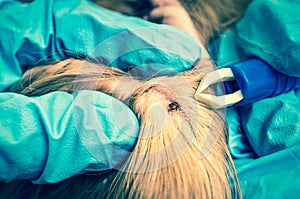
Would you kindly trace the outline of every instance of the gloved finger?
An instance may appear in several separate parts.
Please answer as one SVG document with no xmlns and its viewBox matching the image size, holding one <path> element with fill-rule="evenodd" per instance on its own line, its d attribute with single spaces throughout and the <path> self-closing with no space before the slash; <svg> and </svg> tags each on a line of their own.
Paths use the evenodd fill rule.
<svg viewBox="0 0 300 199">
<path fill-rule="evenodd" d="M 137 119 L 134 114 L 126 105 L 112 97 L 103 93 L 94 91 L 80 91 L 76 93 L 71 94 L 64 92 L 54 92 L 34 98 L 14 93 L 0 93 L 0 131 L 4 136 L 0 136 L 0 181 L 8 182 L 18 179 L 25 179 L 37 184 L 52 183 L 58 182 L 64 180 L 80 173 L 84 173 L 92 171 L 104 171 L 115 167 L 121 163 L 127 158 L 135 143 L 139 127 Z"/>
</svg>

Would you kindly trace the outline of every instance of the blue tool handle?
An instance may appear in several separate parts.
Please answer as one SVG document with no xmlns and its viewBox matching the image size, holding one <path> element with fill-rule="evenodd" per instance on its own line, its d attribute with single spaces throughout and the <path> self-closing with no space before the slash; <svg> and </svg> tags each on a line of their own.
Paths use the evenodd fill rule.
<svg viewBox="0 0 300 199">
<path fill-rule="evenodd" d="M 266 98 L 272 97 L 281 94 L 285 93 L 300 87 L 300 78 L 286 75 L 275 70 L 269 65 L 265 62 L 257 58 L 254 58 L 240 63 L 228 66 L 232 71 L 235 78 L 234 82 L 224 82 L 226 93 L 231 93 L 239 89 L 240 89 L 244 97 L 243 100 L 235 104 L 237 106 L 242 105 L 260 100 Z"/>
</svg>

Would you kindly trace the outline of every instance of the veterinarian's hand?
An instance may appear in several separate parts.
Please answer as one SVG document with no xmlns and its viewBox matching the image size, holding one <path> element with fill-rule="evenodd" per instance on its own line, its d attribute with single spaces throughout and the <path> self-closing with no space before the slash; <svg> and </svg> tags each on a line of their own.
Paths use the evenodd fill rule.
<svg viewBox="0 0 300 199">
<path fill-rule="evenodd" d="M 148 15 L 144 17 L 147 20 L 151 21 L 158 22 L 169 25 L 174 26 L 186 32 L 195 38 L 199 43 L 203 43 L 199 34 L 188 12 L 187 11 L 178 0 L 151 0 L 151 2 L 154 8 L 153 9 Z"/>
</svg>

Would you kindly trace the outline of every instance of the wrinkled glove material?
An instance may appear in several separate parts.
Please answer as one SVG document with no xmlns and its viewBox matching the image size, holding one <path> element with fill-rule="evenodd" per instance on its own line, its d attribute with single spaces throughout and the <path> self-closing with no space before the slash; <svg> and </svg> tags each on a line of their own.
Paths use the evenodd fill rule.
<svg viewBox="0 0 300 199">
<path fill-rule="evenodd" d="M 189 69 L 201 58 L 201 49 L 191 37 L 181 31 L 169 26 L 155 24 L 136 18 L 127 16 L 101 8 L 89 1 L 73 0 L 60 1 L 52 0 L 47 1 L 39 0 L 32 2 L 22 2 L 10 0 L 0 0 L 0 31 L 1 35 L 0 52 L 0 180 L 7 182 L 17 179 L 28 179 L 37 184 L 58 182 L 77 174 L 92 171 L 101 171 L 113 168 L 120 164 L 130 153 L 138 136 L 139 124 L 133 112 L 125 105 L 112 97 L 102 93 L 93 91 L 82 91 L 72 94 L 60 92 L 55 92 L 38 97 L 28 97 L 17 94 L 5 92 L 20 79 L 24 71 L 33 65 L 40 64 L 71 57 L 76 57 L 88 59 L 119 68 L 132 74 L 148 77 L 182 71 Z"/>
<path fill-rule="evenodd" d="M 228 108 L 226 117 L 229 127 L 229 148 L 235 162 L 244 198 L 295 198 L 295 196 L 300 194 L 300 190 L 299 186 L 300 182 L 299 174 L 300 168 L 300 105 L 300 101 L 299 88 L 288 93 L 274 97 L 261 100 L 257 102 L 239 107 L 232 107 Z M 249 59 L 257 57 L 265 61 L 276 70 L 288 75 L 299 77 L 300 71 L 300 25 L 299 27 L 300 16 L 298 13 L 300 6 L 299 1 L 285 0 L 254 0 L 250 5 L 243 18 L 232 30 L 222 35 L 219 39 L 212 43 L 210 51 L 220 66 L 223 67 Z"/>
</svg>

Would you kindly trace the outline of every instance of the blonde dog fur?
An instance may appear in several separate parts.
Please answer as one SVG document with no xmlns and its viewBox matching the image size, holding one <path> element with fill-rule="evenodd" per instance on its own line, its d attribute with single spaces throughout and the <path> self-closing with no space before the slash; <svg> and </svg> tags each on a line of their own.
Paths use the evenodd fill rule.
<svg viewBox="0 0 300 199">
<path fill-rule="evenodd" d="M 119 99 L 128 104 L 136 114 L 140 122 L 140 128 L 139 137 L 133 151 L 124 164 L 120 167 L 106 173 L 88 176 L 74 177 L 56 185 L 37 185 L 21 182 L 14 182 L 9 186 L 18 187 L 19 192 L 9 193 L 14 198 L 20 198 L 27 194 L 28 198 L 65 198 L 67 193 L 73 198 L 217 198 L 240 198 L 240 191 L 233 163 L 227 147 L 225 121 L 221 113 L 194 99 L 193 95 L 198 84 L 204 74 L 212 69 L 212 63 L 208 60 L 202 60 L 199 65 L 190 71 L 171 76 L 158 77 L 145 81 L 137 80 L 126 73 L 116 69 L 80 60 L 68 59 L 51 65 L 35 67 L 25 73 L 20 82 L 13 87 L 11 91 L 30 96 L 36 96 L 59 90 L 69 92 L 86 89 L 102 91 Z M 43 195 L 43 190 L 48 190 L 51 186 L 56 188 L 51 191 L 48 196 Z"/>
<path fill-rule="evenodd" d="M 126 161 L 119 168 L 115 168 L 108 172 L 75 176 L 62 182 L 51 185 L 34 185 L 26 181 L 18 181 L 1 185 L 0 198 L 145 198 L 221 198 L 242 198 L 237 177 L 231 157 L 227 147 L 227 138 L 226 125 L 222 113 L 217 111 L 193 98 L 194 91 L 204 75 L 214 68 L 210 60 L 204 59 L 192 70 L 172 76 L 157 77 L 146 81 L 139 80 L 120 70 L 81 60 L 69 59 L 46 66 L 36 67 L 26 72 L 20 82 L 11 89 L 11 91 L 30 96 L 35 96 L 58 90 L 69 92 L 74 92 L 85 89 L 96 90 L 112 95 L 127 104 L 136 114 L 140 122 L 140 130 L 139 137 L 133 151 Z M 161 23 L 177 26 L 195 37 L 201 45 L 206 45 L 217 35 L 227 29 L 242 17 L 244 11 L 251 0 L 244 1 L 232 0 L 180 0 L 145 1 L 135 0 L 94 0 L 100 5 L 130 15 L 137 15 L 151 21 L 159 19 Z M 173 15 L 168 9 L 179 9 L 182 15 Z"/>
</svg>

